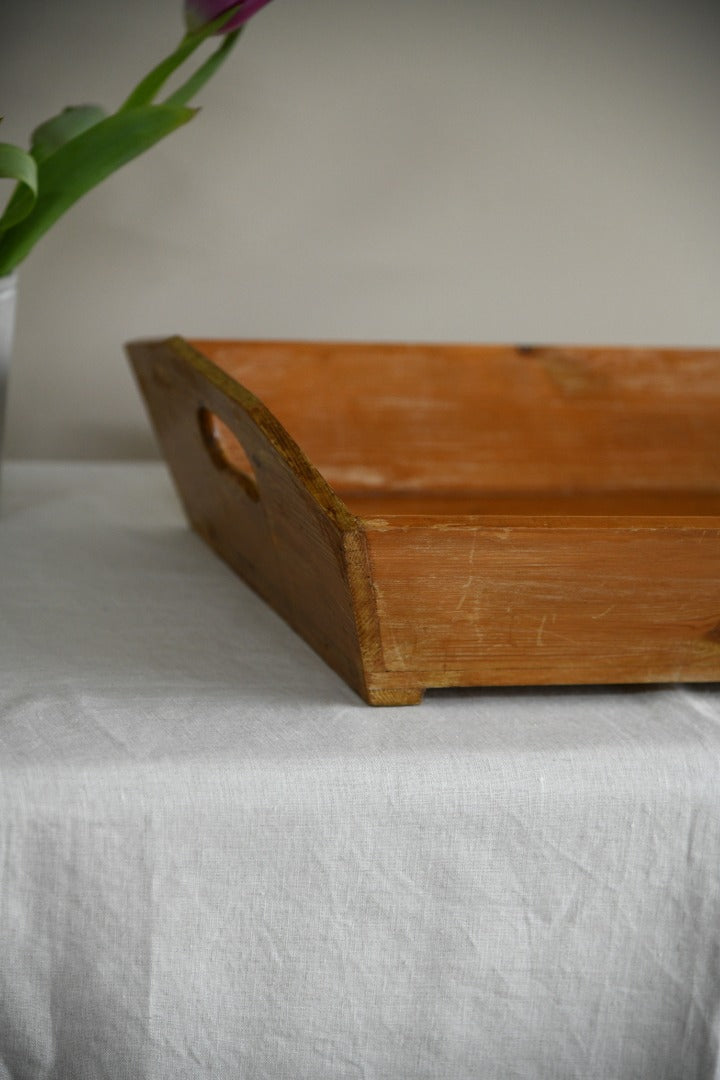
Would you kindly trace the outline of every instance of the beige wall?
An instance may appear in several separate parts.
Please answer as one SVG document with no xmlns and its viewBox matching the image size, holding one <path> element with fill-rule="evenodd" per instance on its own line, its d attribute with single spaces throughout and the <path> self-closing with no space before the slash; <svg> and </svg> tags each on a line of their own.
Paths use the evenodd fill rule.
<svg viewBox="0 0 720 1080">
<path fill-rule="evenodd" d="M 11 384 L 6 450 L 13 457 L 145 457 L 156 450 L 120 346 L 126 338 L 175 332 L 207 335 L 482 341 L 553 341 L 720 344 L 720 27 L 716 4 L 482 0 L 276 0 L 252 22 L 228 65 L 201 95 L 202 113 L 192 124 L 87 197 L 44 239 L 22 267 L 17 345 Z M 112 106 L 180 34 L 180 0 L 25 0 L 0 8 L 0 138 L 24 142 L 31 127 L 66 104 L 95 99 Z"/>
</svg>

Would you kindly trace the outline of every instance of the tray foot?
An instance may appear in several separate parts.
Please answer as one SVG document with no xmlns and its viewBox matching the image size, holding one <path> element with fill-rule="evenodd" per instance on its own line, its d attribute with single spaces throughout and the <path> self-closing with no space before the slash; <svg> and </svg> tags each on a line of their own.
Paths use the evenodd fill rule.
<svg viewBox="0 0 720 1080">
<path fill-rule="evenodd" d="M 366 700 L 372 706 L 395 706 L 416 705 L 421 703 L 424 695 L 424 688 L 416 688 L 373 689 L 367 689 Z"/>
</svg>

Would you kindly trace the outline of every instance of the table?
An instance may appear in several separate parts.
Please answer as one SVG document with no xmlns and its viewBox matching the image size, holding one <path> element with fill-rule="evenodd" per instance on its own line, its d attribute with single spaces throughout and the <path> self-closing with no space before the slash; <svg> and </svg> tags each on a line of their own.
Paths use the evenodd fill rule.
<svg viewBox="0 0 720 1080">
<path fill-rule="evenodd" d="M 431 1080 L 582 1078 L 673 1080 L 720 1077 L 720 699 L 719 686 L 430 691 L 420 707 L 376 710 L 366 706 L 188 530 L 162 464 L 10 463 L 4 467 L 0 529 L 0 1079 L 157 1080 L 164 1078 Z"/>
</svg>

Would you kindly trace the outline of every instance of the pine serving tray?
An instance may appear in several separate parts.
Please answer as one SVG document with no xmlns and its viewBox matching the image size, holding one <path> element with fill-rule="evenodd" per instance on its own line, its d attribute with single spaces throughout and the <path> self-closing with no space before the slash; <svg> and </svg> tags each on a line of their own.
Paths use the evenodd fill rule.
<svg viewBox="0 0 720 1080">
<path fill-rule="evenodd" d="M 377 705 L 417 704 L 427 687 L 697 681 L 720 680 L 720 351 L 547 347 L 405 345 L 186 340 L 132 342 L 127 348 L 173 477 L 193 527 L 367 702 Z"/>
</svg>

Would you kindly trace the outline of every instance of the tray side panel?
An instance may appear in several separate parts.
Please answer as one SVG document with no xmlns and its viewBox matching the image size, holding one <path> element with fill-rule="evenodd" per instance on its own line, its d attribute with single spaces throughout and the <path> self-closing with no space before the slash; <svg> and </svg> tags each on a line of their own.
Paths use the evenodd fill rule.
<svg viewBox="0 0 720 1080">
<path fill-rule="evenodd" d="M 201 536 L 252 587 L 359 693 L 367 698 L 360 644 L 346 568 L 343 537 L 352 530 L 353 520 L 332 497 L 323 482 L 284 433 L 243 388 L 216 382 L 212 369 L 170 343 L 151 342 L 129 345 L 128 351 L 158 437 L 189 520 Z M 208 418 L 218 418 L 241 444 L 238 461 L 246 455 L 247 471 L 241 471 L 209 441 Z"/>
<path fill-rule="evenodd" d="M 717 418 L 720 407 L 720 351 L 674 349 L 373 344 L 318 342 L 202 342 L 196 345 L 265 402 L 332 486 L 345 497 L 354 492 L 496 494 L 638 491 L 720 491 L 720 456 L 717 451 Z"/>
<path fill-rule="evenodd" d="M 415 678 L 421 686 L 517 685 L 705 681 L 720 680 L 720 524 L 716 518 L 713 526 L 616 524 L 589 519 L 577 524 L 493 525 L 391 528 L 368 530 L 368 547 L 376 593 L 384 670 Z M 378 672 L 379 683 L 389 677 Z"/>
</svg>

